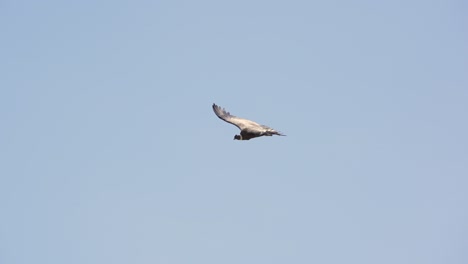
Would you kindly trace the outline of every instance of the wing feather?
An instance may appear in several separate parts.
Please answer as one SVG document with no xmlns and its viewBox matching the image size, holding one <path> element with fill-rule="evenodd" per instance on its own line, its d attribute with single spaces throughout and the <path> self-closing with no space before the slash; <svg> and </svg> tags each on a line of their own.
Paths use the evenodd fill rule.
<svg viewBox="0 0 468 264">
<path fill-rule="evenodd" d="M 253 129 L 257 128 L 262 129 L 261 125 L 260 125 L 253 121 L 242 118 L 240 118 L 230 114 L 229 112 L 215 104 L 212 105 L 215 114 L 222 120 L 236 126 L 241 130 L 246 129 Z"/>
</svg>

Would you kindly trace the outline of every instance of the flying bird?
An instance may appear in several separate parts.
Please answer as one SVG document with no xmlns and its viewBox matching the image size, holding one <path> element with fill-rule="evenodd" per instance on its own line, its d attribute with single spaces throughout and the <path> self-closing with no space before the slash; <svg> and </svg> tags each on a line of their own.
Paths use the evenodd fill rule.
<svg viewBox="0 0 468 264">
<path fill-rule="evenodd" d="M 274 135 L 285 136 L 285 135 L 267 126 L 259 124 L 253 121 L 242 118 L 237 117 L 232 115 L 224 109 L 213 103 L 212 107 L 217 117 L 227 122 L 236 126 L 241 130 L 240 135 L 235 135 L 233 140 L 249 140 L 253 138 L 264 136 L 270 136 Z"/>
</svg>

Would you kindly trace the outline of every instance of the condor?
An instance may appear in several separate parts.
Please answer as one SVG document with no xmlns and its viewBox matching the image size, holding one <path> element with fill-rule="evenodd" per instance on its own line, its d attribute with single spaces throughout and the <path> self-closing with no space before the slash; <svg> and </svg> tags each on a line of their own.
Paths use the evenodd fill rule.
<svg viewBox="0 0 468 264">
<path fill-rule="evenodd" d="M 267 126 L 259 124 L 253 121 L 237 117 L 232 115 L 223 108 L 220 107 L 213 103 L 212 107 L 217 117 L 227 122 L 236 126 L 241 130 L 240 135 L 235 135 L 233 140 L 249 140 L 253 138 L 264 136 L 273 136 L 271 135 L 285 136 L 285 135 Z"/>
</svg>

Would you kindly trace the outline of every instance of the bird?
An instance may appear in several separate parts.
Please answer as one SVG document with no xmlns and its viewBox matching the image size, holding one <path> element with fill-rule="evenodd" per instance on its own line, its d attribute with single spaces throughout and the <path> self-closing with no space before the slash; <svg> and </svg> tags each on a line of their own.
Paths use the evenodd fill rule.
<svg viewBox="0 0 468 264">
<path fill-rule="evenodd" d="M 223 108 L 213 103 L 212 108 L 217 117 L 224 121 L 237 126 L 241 130 L 239 135 L 234 135 L 234 140 L 249 140 L 253 138 L 264 136 L 273 136 L 271 135 L 285 136 L 285 135 L 267 126 L 259 124 L 253 121 L 246 119 L 238 117 L 232 115 Z"/>
</svg>

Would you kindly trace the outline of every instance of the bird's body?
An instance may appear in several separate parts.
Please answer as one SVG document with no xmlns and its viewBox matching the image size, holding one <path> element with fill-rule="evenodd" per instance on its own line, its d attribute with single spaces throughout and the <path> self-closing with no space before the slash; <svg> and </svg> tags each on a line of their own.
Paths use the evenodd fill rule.
<svg viewBox="0 0 468 264">
<path fill-rule="evenodd" d="M 235 135 L 234 139 L 241 140 L 249 140 L 253 138 L 264 136 L 270 136 L 274 135 L 285 136 L 277 131 L 267 126 L 259 124 L 253 121 L 246 119 L 237 117 L 232 115 L 224 109 L 220 107 L 213 103 L 213 109 L 215 113 L 218 117 L 224 121 L 237 126 L 241 130 L 240 135 Z"/>
</svg>

